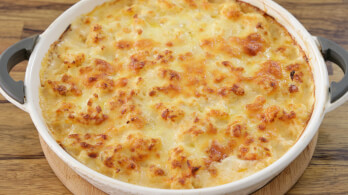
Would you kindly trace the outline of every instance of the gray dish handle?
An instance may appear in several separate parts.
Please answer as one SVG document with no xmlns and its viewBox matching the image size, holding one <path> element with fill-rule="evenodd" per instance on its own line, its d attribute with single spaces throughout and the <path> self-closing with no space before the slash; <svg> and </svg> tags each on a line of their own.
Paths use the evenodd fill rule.
<svg viewBox="0 0 348 195">
<path fill-rule="evenodd" d="M 336 43 L 332 41 L 322 37 L 316 37 L 319 42 L 321 47 L 321 51 L 325 60 L 330 61 L 335 63 L 343 70 L 344 74 L 344 76 L 342 80 L 337 83 L 338 82 L 332 82 L 329 89 L 330 91 L 330 103 L 334 103 L 344 96 L 347 93 L 348 89 L 348 53 L 346 50 Z"/>
<path fill-rule="evenodd" d="M 13 45 L 3 52 L 0 57 L 0 88 L 11 98 L 20 104 L 24 104 L 25 100 L 24 82 L 20 81 L 16 82 L 10 77 L 9 73 L 12 69 L 14 67 L 19 63 L 25 60 L 28 60 L 33 50 L 38 39 L 39 35 L 36 35 L 22 40 Z"/>
</svg>

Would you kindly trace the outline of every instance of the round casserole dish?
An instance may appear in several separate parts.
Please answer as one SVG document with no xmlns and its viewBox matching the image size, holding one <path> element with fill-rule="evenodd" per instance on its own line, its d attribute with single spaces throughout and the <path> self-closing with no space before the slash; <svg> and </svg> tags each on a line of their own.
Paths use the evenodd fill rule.
<svg viewBox="0 0 348 195">
<path fill-rule="evenodd" d="M 80 175 L 99 188 L 108 193 L 118 193 L 122 192 L 131 193 L 164 194 L 176 193 L 185 194 L 235 193 L 242 194 L 251 192 L 261 187 L 281 171 L 302 152 L 316 133 L 325 113 L 332 110 L 341 104 L 346 100 L 347 82 L 347 75 L 340 83 L 329 86 L 329 83 L 324 58 L 335 62 L 341 66 L 343 70 L 346 70 L 348 54 L 335 44 L 322 38 L 314 39 L 292 15 L 275 3 L 271 1 L 252 0 L 244 1 L 261 9 L 274 18 L 286 28 L 305 52 L 314 75 L 316 101 L 312 117 L 298 142 L 280 159 L 265 169 L 251 176 L 232 183 L 216 187 L 191 190 L 164 190 L 142 187 L 126 183 L 107 177 L 88 168 L 73 158 L 61 148 L 51 136 L 43 118 L 39 104 L 39 96 L 38 89 L 40 84 L 39 77 L 40 66 L 43 57 L 52 43 L 57 40 L 72 21 L 79 15 L 90 12 L 95 6 L 103 3 L 106 1 L 100 1 L 84 0 L 72 7 L 56 20 L 43 34 L 38 37 L 32 37 L 22 41 L 5 51 L 1 57 L 0 62 L 0 81 L 1 91 L 8 100 L 24 110 L 29 112 L 41 136 L 54 152 Z M 25 83 L 20 82 L 16 83 L 8 76 L 8 71 L 20 61 L 30 57 L 26 74 Z"/>
</svg>

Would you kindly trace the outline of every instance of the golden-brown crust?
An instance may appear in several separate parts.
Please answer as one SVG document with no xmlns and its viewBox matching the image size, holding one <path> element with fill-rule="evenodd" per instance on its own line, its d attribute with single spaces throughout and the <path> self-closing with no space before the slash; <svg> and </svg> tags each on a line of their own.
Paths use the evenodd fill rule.
<svg viewBox="0 0 348 195">
<path fill-rule="evenodd" d="M 42 63 L 40 94 L 40 102 L 44 117 L 57 142 L 73 156 L 88 166 L 104 174 L 127 182 L 151 187 L 176 189 L 199 188 L 220 185 L 243 178 L 264 168 L 282 156 L 299 138 L 311 115 L 314 102 L 314 83 L 308 60 L 301 49 L 286 30 L 272 18 L 260 10 L 245 3 L 237 1 L 177 0 L 159 0 L 155 3 L 148 0 L 137 0 L 133 1 L 119 0 L 106 3 L 76 20 L 50 49 Z"/>
</svg>

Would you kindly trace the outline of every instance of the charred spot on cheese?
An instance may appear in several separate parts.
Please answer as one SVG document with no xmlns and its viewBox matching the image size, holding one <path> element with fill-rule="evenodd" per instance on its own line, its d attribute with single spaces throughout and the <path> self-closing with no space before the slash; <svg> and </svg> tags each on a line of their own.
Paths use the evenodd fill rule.
<svg viewBox="0 0 348 195">
<path fill-rule="evenodd" d="M 246 105 L 247 110 L 252 111 L 257 111 L 263 108 L 264 103 L 265 105 L 266 99 L 262 96 L 257 96 L 254 101 L 253 103 L 249 104 Z"/>
<path fill-rule="evenodd" d="M 173 84 L 170 84 L 165 86 L 155 87 L 155 89 L 159 92 L 161 92 L 165 94 L 175 96 L 179 94 L 178 92 L 182 89 L 177 85 Z"/>
<path fill-rule="evenodd" d="M 251 161 L 257 160 L 259 155 L 256 153 L 250 152 L 250 151 L 249 147 L 243 146 L 242 148 L 241 146 L 238 157 L 241 159 Z"/>
<path fill-rule="evenodd" d="M 226 112 L 221 110 L 213 109 L 208 113 L 208 117 L 209 116 L 221 119 L 225 119 L 229 117 L 229 114 Z M 195 120 L 195 122 L 198 122 L 199 120 L 200 119 L 196 117 Z"/>
<path fill-rule="evenodd" d="M 63 85 L 56 85 L 58 86 L 53 89 L 57 91 L 58 91 L 59 94 L 64 96 L 64 94 L 65 96 L 67 92 L 67 88 Z"/>
<path fill-rule="evenodd" d="M 167 69 L 165 69 L 161 71 L 162 76 L 163 78 L 167 78 L 172 81 L 173 80 L 180 80 L 180 74 L 177 72 L 173 70 Z"/>
<path fill-rule="evenodd" d="M 184 132 L 185 133 L 191 134 L 195 136 L 197 136 L 201 134 L 202 134 L 206 133 L 201 129 L 196 126 L 192 126 L 191 128 Z"/>
<path fill-rule="evenodd" d="M 154 40 L 150 39 L 143 39 L 139 40 L 135 42 L 135 46 L 140 49 L 148 49 L 154 47 L 156 44 Z"/>
<path fill-rule="evenodd" d="M 116 43 L 116 47 L 119 49 L 128 49 L 132 48 L 133 44 L 133 43 L 134 42 L 125 40 L 121 40 Z"/>
<path fill-rule="evenodd" d="M 300 64 L 296 63 L 297 64 L 293 64 L 286 66 L 286 70 L 289 71 L 293 72 L 294 71 L 298 71 L 300 68 Z"/>
<path fill-rule="evenodd" d="M 234 83 L 232 87 L 223 87 L 218 90 L 218 94 L 222 96 L 226 96 L 227 95 L 231 92 L 232 92 L 236 95 L 239 96 L 243 96 L 245 92 L 244 93 L 244 89 L 239 86 L 240 85 L 235 84 Z"/>
<path fill-rule="evenodd" d="M 302 78 L 304 74 L 302 73 L 304 72 L 298 72 L 300 73 L 295 73 L 293 77 L 293 80 L 299 83 L 303 83 L 303 79 Z"/>
<path fill-rule="evenodd" d="M 42 62 L 40 73 L 40 104 L 43 116 L 54 138 L 72 156 L 89 167 L 101 173 L 125 182 L 150 187 L 168 189 L 186 189 L 210 187 L 230 183 L 260 171 L 281 157 L 298 140 L 311 116 L 315 99 L 313 78 L 308 58 L 286 29 L 265 13 L 249 4 L 236 0 L 134 0 L 110 0 L 75 20 L 63 35 L 52 44 Z"/>
<path fill-rule="evenodd" d="M 263 137 L 259 137 L 259 140 L 264 143 L 267 143 L 269 141 L 267 139 Z"/>
<path fill-rule="evenodd" d="M 58 82 L 60 81 L 55 81 L 47 80 L 47 84 L 51 87 L 54 92 L 62 96 L 66 96 L 70 94 L 74 95 L 75 96 L 80 96 L 81 94 L 81 90 L 79 89 L 78 88 L 74 82 L 70 82 L 68 83 L 63 81 L 62 82 L 64 83 Z M 65 79 L 63 75 L 63 77 L 62 80 L 64 80 Z M 62 84 L 65 83 L 67 84 Z"/>
<path fill-rule="evenodd" d="M 296 118 L 296 113 L 294 111 L 290 111 L 290 113 L 287 113 L 284 109 L 282 113 L 282 115 L 278 118 L 281 120 L 285 121 L 290 120 Z"/>
<path fill-rule="evenodd" d="M 192 162 L 189 160 L 185 161 L 187 162 L 187 165 L 190 170 L 192 175 L 195 176 L 197 171 L 200 171 L 198 170 L 202 167 L 200 166 L 193 166 Z"/>
<path fill-rule="evenodd" d="M 220 145 L 219 143 L 214 140 L 211 144 L 207 151 L 206 151 L 208 154 L 211 161 L 221 162 L 222 160 L 228 156 L 228 154 L 225 147 Z"/>
<path fill-rule="evenodd" d="M 240 137 L 242 134 L 242 126 L 238 124 L 234 126 L 233 125 L 232 131 L 233 129 L 233 136 L 238 137 Z"/>
<path fill-rule="evenodd" d="M 237 67 L 233 66 L 231 62 L 227 61 L 223 61 L 222 63 L 221 61 L 221 64 L 228 68 L 229 68 L 230 71 L 234 73 L 239 73 L 244 71 L 244 68 L 242 67 Z"/>
<path fill-rule="evenodd" d="M 61 81 L 65 83 L 68 82 L 71 77 L 72 76 L 69 76 L 66 74 L 65 73 L 62 77 Z"/>
<path fill-rule="evenodd" d="M 179 60 L 182 61 L 192 60 L 193 58 L 193 54 L 190 52 L 186 52 L 188 53 L 180 54 L 179 56 Z"/>
<path fill-rule="evenodd" d="M 115 73 L 116 70 L 115 69 L 111 64 L 104 60 L 100 59 L 95 59 L 95 63 L 97 67 L 97 70 L 104 73 L 108 74 L 112 74 Z"/>
<path fill-rule="evenodd" d="M 274 61 L 267 61 L 267 62 L 262 64 L 262 66 L 261 70 L 259 74 L 266 74 L 271 75 L 276 78 L 278 79 L 282 78 L 282 71 L 281 67 L 278 62 Z"/>
<path fill-rule="evenodd" d="M 145 66 L 148 62 L 145 58 L 144 60 L 144 54 L 136 54 L 138 55 L 134 55 L 130 57 L 130 61 L 129 65 L 128 65 L 130 69 L 135 71 L 137 72 L 144 68 Z"/>
<path fill-rule="evenodd" d="M 154 166 L 150 166 L 150 170 L 151 168 L 154 173 L 154 175 L 159 176 L 164 176 L 165 174 L 164 170 L 160 168 L 158 168 Z"/>
<path fill-rule="evenodd" d="M 290 76 L 291 80 L 294 80 L 295 71 L 291 71 Z"/>
<path fill-rule="evenodd" d="M 175 108 L 169 108 L 165 106 L 162 104 L 158 104 L 157 106 L 156 104 L 156 109 L 160 112 L 161 118 L 166 121 L 169 120 L 173 122 L 174 122 L 180 119 L 184 116 L 184 112 L 182 110 Z"/>
<path fill-rule="evenodd" d="M 156 91 L 153 91 L 153 90 L 149 92 L 149 96 L 151 96 L 151 97 L 156 95 Z"/>
<path fill-rule="evenodd" d="M 128 79 L 126 78 L 120 78 L 117 82 L 117 84 L 116 85 L 120 87 L 124 87 L 127 86 L 128 82 Z"/>
<path fill-rule="evenodd" d="M 244 93 L 244 89 L 239 86 L 240 85 L 234 84 L 231 89 L 231 90 L 234 94 L 239 96 L 243 96 L 245 92 Z"/>
<path fill-rule="evenodd" d="M 62 59 L 65 65 L 69 68 L 76 66 L 79 66 L 83 64 L 85 60 L 86 57 L 84 53 L 80 53 L 76 54 L 67 54 L 63 55 Z"/>
<path fill-rule="evenodd" d="M 87 44 L 99 44 L 100 41 L 106 38 L 105 37 L 103 30 L 103 27 L 99 24 L 94 24 L 96 25 L 91 26 L 89 36 L 88 34 L 87 40 Z"/>
<path fill-rule="evenodd" d="M 266 127 L 265 123 L 262 123 L 258 125 L 258 129 L 263 131 L 264 129 L 265 131 Z"/>
<path fill-rule="evenodd" d="M 238 4 L 232 3 L 231 4 L 227 4 L 222 7 L 221 10 L 222 15 L 223 15 L 229 19 L 237 19 L 242 15 L 240 7 L 239 8 Z"/>
<path fill-rule="evenodd" d="M 299 91 L 298 87 L 295 85 L 290 85 L 289 88 L 289 92 L 291 93 L 295 93 Z"/>
<path fill-rule="evenodd" d="M 173 46 L 173 43 L 172 42 L 168 42 L 167 41 L 166 46 L 171 47 Z"/>
<path fill-rule="evenodd" d="M 255 33 L 248 35 L 243 42 L 243 49 L 245 53 L 251 56 L 255 56 L 264 49 L 264 41 L 259 34 Z"/>
</svg>

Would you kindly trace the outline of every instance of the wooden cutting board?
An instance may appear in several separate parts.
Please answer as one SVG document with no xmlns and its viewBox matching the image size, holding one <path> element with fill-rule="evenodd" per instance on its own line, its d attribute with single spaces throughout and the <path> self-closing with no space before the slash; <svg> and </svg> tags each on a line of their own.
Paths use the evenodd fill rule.
<svg viewBox="0 0 348 195">
<path fill-rule="evenodd" d="M 298 156 L 296 160 L 291 163 L 285 170 L 270 182 L 262 188 L 252 195 L 275 195 L 284 194 L 291 189 L 298 180 L 305 170 L 309 164 L 314 152 L 317 143 L 318 135 L 316 135 L 311 142 L 302 153 Z M 95 187 L 82 178 L 77 174 L 56 155 L 40 137 L 40 142 L 44 153 L 49 164 L 54 172 L 61 181 L 73 194 L 80 195 L 104 195 L 105 193 Z"/>
<path fill-rule="evenodd" d="M 38 140 L 38 133 L 28 114 L 18 109 L 0 96 L 0 174 L 0 194 L 55 194 L 59 195 L 63 194 L 70 195 L 66 188 L 59 182 L 47 163 Z M 319 130 L 320 134 L 314 157 L 305 173 L 289 194 L 293 195 L 314 194 L 348 194 L 348 119 L 348 102 L 334 111 L 327 114 Z M 0 26 L 5 27 L 0 29 L 0 53 L 21 39 L 41 33 L 63 12 L 79 0 L 0 0 Z M 275 0 L 296 16 L 312 35 L 321 36 L 331 39 L 339 43 L 348 50 L 348 22 L 347 18 L 348 0 L 312 0 L 308 1 L 292 0 Z M 27 64 L 24 62 L 14 68 L 11 73 L 15 80 L 23 80 Z M 336 66 L 329 65 L 328 69 L 330 76 L 330 80 L 338 81 L 343 75 L 342 71 Z"/>
</svg>

